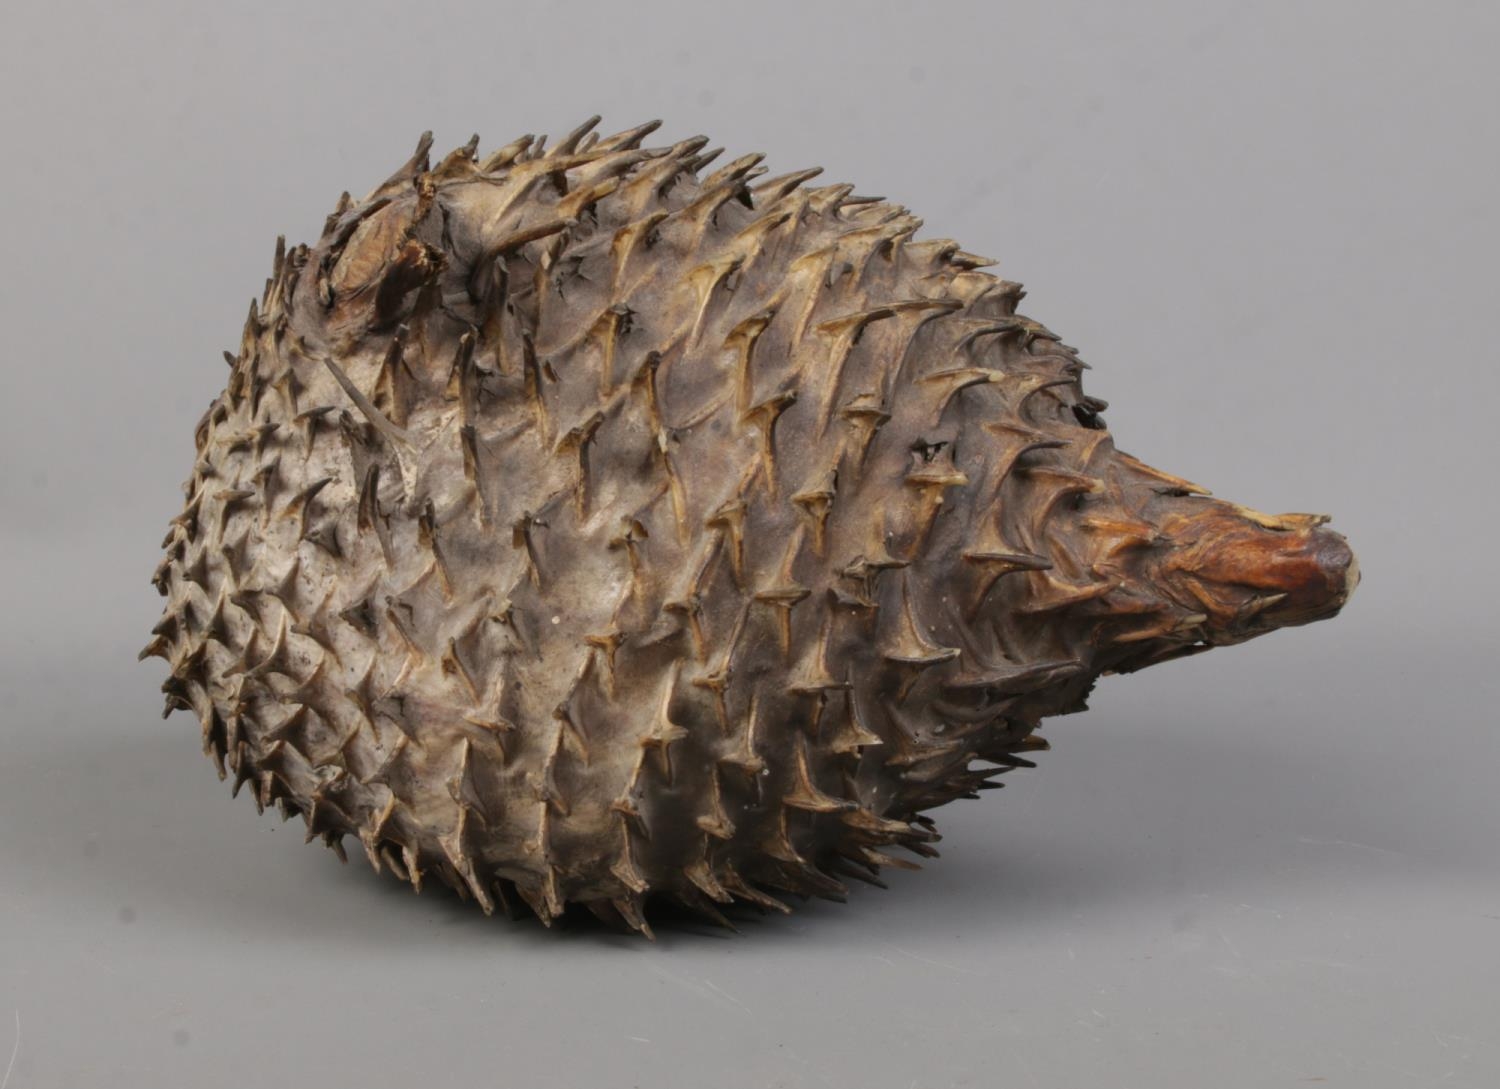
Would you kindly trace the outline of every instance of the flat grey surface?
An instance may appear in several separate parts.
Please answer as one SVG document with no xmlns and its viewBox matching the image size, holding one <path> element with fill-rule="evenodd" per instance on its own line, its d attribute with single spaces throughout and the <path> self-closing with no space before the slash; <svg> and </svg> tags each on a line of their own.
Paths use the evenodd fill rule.
<svg viewBox="0 0 1500 1089">
<path fill-rule="evenodd" d="M 1496 559 L 1497 262 L 1497 9 L 1491 4 L 776 5 L 366 4 L 7 5 L 0 18 L 5 260 L 0 265 L 0 617 L 0 1089 L 193 1086 L 864 1087 L 1292 1087 L 1493 1089 L 1500 1081 L 1500 839 Z M 338 193 L 380 181 L 430 126 L 444 149 L 479 131 L 490 148 L 524 131 L 562 131 L 596 110 L 616 129 L 659 115 L 673 138 L 699 131 L 787 170 L 810 164 L 904 203 L 1029 286 L 1028 310 L 1082 349 L 1121 447 L 1262 510 L 1330 510 L 1361 556 L 1365 584 L 1340 619 L 1101 684 L 1092 711 L 1049 728 L 1056 750 L 1002 792 L 940 812 L 945 857 L 879 891 L 746 925 L 738 938 L 679 925 L 653 945 L 588 929 L 508 924 L 337 861 L 217 782 L 186 716 L 158 720 L 160 665 L 133 662 L 160 605 L 146 581 L 192 456 L 191 426 L 225 379 L 219 349 L 236 343 L 246 301 L 268 273 L 274 236 L 311 240 Z"/>
</svg>

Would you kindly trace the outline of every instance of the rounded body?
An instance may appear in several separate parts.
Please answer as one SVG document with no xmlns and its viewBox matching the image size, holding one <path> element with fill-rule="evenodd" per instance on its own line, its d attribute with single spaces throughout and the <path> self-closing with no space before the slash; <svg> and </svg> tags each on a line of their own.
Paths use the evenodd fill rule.
<svg viewBox="0 0 1500 1089">
<path fill-rule="evenodd" d="M 735 899 L 779 908 L 778 891 L 841 897 L 841 876 L 873 876 L 897 848 L 932 854 L 928 809 L 977 790 L 1023 760 L 1042 716 L 1077 709 L 1094 678 L 1336 610 L 1353 582 L 1343 544 L 1305 515 L 1274 519 L 1218 503 L 1116 451 L 1072 349 L 1015 310 L 1022 293 L 951 242 L 914 240 L 919 223 L 899 206 L 805 183 L 814 171 L 765 180 L 752 156 L 705 174 L 701 140 L 643 150 L 647 127 L 599 140 L 581 128 L 549 151 L 528 137 L 480 161 L 472 144 L 430 167 L 425 150 L 362 202 L 342 201 L 317 246 L 282 249 L 222 393 L 197 429 L 197 460 L 156 581 L 169 603 L 149 650 L 169 659 L 168 702 L 200 717 L 205 748 L 264 805 L 278 802 L 331 844 L 356 835 L 373 863 L 415 883 L 430 874 L 490 907 L 510 899 L 550 919 L 573 900 L 641 929 L 646 897 L 666 893 L 708 913 Z M 1259 586 L 1213 544 L 1231 530 L 1281 565 Z"/>
</svg>

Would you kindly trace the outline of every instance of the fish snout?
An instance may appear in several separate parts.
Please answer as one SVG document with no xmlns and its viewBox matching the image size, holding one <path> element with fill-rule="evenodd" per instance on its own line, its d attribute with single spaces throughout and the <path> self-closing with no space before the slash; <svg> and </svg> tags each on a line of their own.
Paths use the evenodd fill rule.
<svg viewBox="0 0 1500 1089">
<path fill-rule="evenodd" d="M 1161 569 L 1164 590 L 1185 606 L 1207 614 L 1206 630 L 1212 643 L 1232 643 L 1276 628 L 1300 625 L 1335 615 L 1349 598 L 1359 581 L 1359 565 L 1345 537 L 1325 527 L 1326 516 L 1301 514 L 1269 515 L 1227 503 L 1207 501 L 1199 511 L 1174 518 L 1165 528 L 1171 543 Z"/>
</svg>

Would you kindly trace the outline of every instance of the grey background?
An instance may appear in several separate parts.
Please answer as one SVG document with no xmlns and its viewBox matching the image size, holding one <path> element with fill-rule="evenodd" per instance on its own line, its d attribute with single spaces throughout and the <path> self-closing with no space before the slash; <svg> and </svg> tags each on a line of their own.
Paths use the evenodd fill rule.
<svg viewBox="0 0 1500 1089">
<path fill-rule="evenodd" d="M 0 264 L 0 552 L 0 1087 L 326 1085 L 1040 1087 L 1485 1087 L 1500 1085 L 1500 918 L 1496 604 L 1497 210 L 1497 6 L 1487 3 L 1162 4 L 527 4 L 8 4 L 0 16 L 3 260 Z M 188 719 L 158 720 L 160 663 L 134 663 L 159 606 L 146 581 L 192 455 L 191 426 L 226 377 L 221 360 L 270 266 L 274 236 L 311 241 L 340 189 L 368 190 L 432 127 L 443 151 L 479 131 L 490 148 L 524 131 L 560 132 L 597 110 L 615 130 L 660 115 L 671 139 L 697 133 L 899 199 L 1030 287 L 1027 310 L 1082 348 L 1122 448 L 1263 510 L 1330 510 L 1361 555 L 1365 583 L 1341 619 L 1101 684 L 1091 713 L 1052 725 L 1056 750 L 998 794 L 943 810 L 944 857 L 917 874 L 727 936 L 670 928 L 655 946 L 581 927 L 561 934 L 495 920 L 336 861 L 216 782 Z"/>
</svg>

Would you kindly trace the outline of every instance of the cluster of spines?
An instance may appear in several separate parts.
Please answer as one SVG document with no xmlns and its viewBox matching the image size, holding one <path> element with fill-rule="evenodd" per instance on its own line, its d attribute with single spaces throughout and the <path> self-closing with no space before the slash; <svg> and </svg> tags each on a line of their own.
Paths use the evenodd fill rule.
<svg viewBox="0 0 1500 1089">
<path fill-rule="evenodd" d="M 272 280 L 249 318 L 227 391 L 199 427 L 199 458 L 158 579 L 175 597 L 149 649 L 172 663 L 167 703 L 200 713 L 206 748 L 265 804 L 302 809 L 312 836 L 357 831 L 371 859 L 419 885 L 424 864 L 489 908 L 512 892 L 547 920 L 563 910 L 569 878 L 553 840 L 573 811 L 558 768 L 590 757 L 589 716 L 582 704 L 616 701 L 621 644 L 672 643 L 659 694 L 622 790 L 607 806 L 618 835 L 607 869 L 619 895 L 590 897 L 591 907 L 644 928 L 643 896 L 658 889 L 637 858 L 651 847 L 645 776 L 673 787 L 674 749 L 709 722 L 727 739 L 701 793 L 701 853 L 682 864 L 678 893 L 705 908 L 737 898 L 777 907 L 765 884 L 816 895 L 844 895 L 829 869 L 873 878 L 893 843 L 927 855 L 935 835 L 918 811 L 983 788 L 1036 744 L 1027 715 L 997 719 L 992 706 L 965 724 L 962 706 L 915 723 L 910 710 L 976 691 L 1007 702 L 1089 672 L 1077 656 L 1027 661 L 997 628 L 978 641 L 973 624 L 1006 575 L 1026 579 L 1025 611 L 1074 613 L 1118 588 L 1067 556 L 1068 543 L 1045 539 L 1057 505 L 1112 486 L 1090 464 L 1108 445 L 1093 402 L 1076 391 L 1078 361 L 1043 328 L 1013 313 L 1020 288 L 973 271 L 984 263 L 947 242 L 911 243 L 919 223 L 901 209 L 836 188 L 804 190 L 810 171 L 758 183 L 756 156 L 738 160 L 699 181 L 705 141 L 641 151 L 648 126 L 600 142 L 586 125 L 551 149 L 525 138 L 479 162 L 472 142 L 428 170 L 426 148 L 362 204 L 342 199 L 316 252 L 278 244 Z M 537 609 L 514 606 L 549 589 L 554 517 L 582 527 L 598 516 L 601 428 L 626 411 L 647 423 L 657 452 L 607 544 L 629 570 L 612 616 L 590 634 L 550 727 L 520 729 L 504 706 L 521 654 L 538 650 Z M 522 561 L 516 584 L 471 603 L 467 622 L 434 650 L 411 618 L 415 589 L 453 605 L 455 580 L 444 531 L 458 516 L 423 494 L 409 416 L 437 371 L 459 415 L 452 439 L 474 525 L 503 534 Z M 388 339 L 375 372 L 356 379 L 287 320 L 300 289 L 339 327 L 338 254 L 370 216 L 409 192 L 417 208 L 361 319 Z M 401 678 L 427 664 L 452 681 L 468 711 L 447 787 L 454 815 L 434 860 L 403 819 L 416 773 L 402 764 L 428 740 L 401 703 Z M 470 255 L 461 293 L 439 291 L 437 268 L 454 259 L 415 230 L 442 210 L 441 187 L 501 177 L 515 205 L 548 186 L 552 213 L 519 224 Z M 505 767 L 523 741 L 537 757 L 528 792 L 537 800 L 524 869 L 540 879 L 493 883 L 477 861 L 476 832 L 521 799 L 484 796 L 475 752 Z M 384 574 L 347 600 L 307 602 L 296 555 L 273 575 L 267 550 L 248 562 L 274 517 L 334 562 L 375 540 Z M 694 495 L 672 444 L 720 415 L 758 437 L 727 496 Z M 554 458 L 553 489 L 504 515 L 492 448 L 525 436 Z M 286 484 L 280 459 L 308 456 L 325 435 L 348 448 L 354 524 L 318 507 L 335 477 Z M 733 688 L 737 651 L 755 624 L 770 623 L 788 681 Z M 656 348 L 632 355 L 621 344 L 649 316 L 629 304 L 638 293 L 671 288 L 690 293 Z M 1028 402 L 1047 389 L 1089 439 L 1071 465 L 1031 456 L 1063 442 L 1029 417 Z M 955 564 L 969 573 L 957 621 L 938 642 L 917 600 Z M 767 563 L 746 554 L 757 511 L 793 508 L 797 526 Z M 763 801 L 770 770 L 780 801 L 753 844 L 739 839 L 726 796 Z M 734 292 L 796 237 L 799 255 L 779 269 L 781 286 L 743 315 Z M 855 641 L 867 639 L 892 686 L 865 708 L 851 669 Z M 895 434 L 912 447 L 899 487 L 865 472 L 872 450 Z M 721 371 L 688 406 L 660 372 L 687 360 Z M 393 524 L 415 527 L 403 544 L 428 559 L 419 576 L 394 593 Z M 407 352 L 428 353 L 443 325 L 466 327 L 446 368 L 423 358 L 419 381 Z M 879 812 L 859 773 L 873 761 L 895 772 L 900 787 Z M 345 811 L 338 798 L 349 778 L 387 788 L 383 806 Z M 706 256 L 669 286 L 651 282 L 672 266 L 648 252 L 662 246 Z M 490 623 L 507 629 L 510 648 L 485 670 L 473 644 Z M 1115 542 L 1150 539 L 1150 524 L 1119 513 L 1097 527 Z M 741 598 L 728 631 L 708 630 L 704 600 L 729 592 Z M 499 395 L 525 403 L 517 418 L 485 434 L 485 403 Z M 770 763 L 755 739 L 774 710 L 791 740 Z M 789 456 L 777 430 L 792 410 L 811 456 Z M 601 296 L 593 318 L 558 296 L 586 282 Z M 403 651 L 395 679 L 377 680 L 384 641 Z M 355 633 L 371 645 L 364 670 L 339 655 Z M 954 414 L 988 389 L 1002 394 L 996 412 Z M 736 200 L 747 212 L 728 241 L 716 214 Z M 326 707 L 332 673 L 352 676 L 342 709 Z M 977 429 L 992 432 L 1000 459 L 971 458 Z M 308 361 L 316 360 L 344 397 L 308 404 L 310 386 L 334 393 Z M 361 736 L 379 766 L 351 767 L 346 755 Z M 314 753 L 310 719 L 338 730 Z M 259 719 L 262 702 L 291 709 L 272 727 Z M 1005 487 L 1024 487 L 1046 501 L 1004 502 Z M 962 513 L 945 517 L 953 488 L 969 488 Z M 559 392 L 582 383 L 592 392 L 573 409 Z M 225 610 L 240 610 L 250 638 L 238 641 Z M 670 566 L 683 575 L 660 589 L 647 576 Z M 832 315 L 830 299 L 875 300 Z M 681 700 L 692 705 L 691 726 L 672 717 Z M 582 279 L 588 261 L 608 266 L 603 278 Z M 821 229 L 821 245 L 806 247 L 801 228 Z M 662 206 L 677 185 L 692 199 Z M 604 203 L 621 226 L 602 230 Z"/>
</svg>

